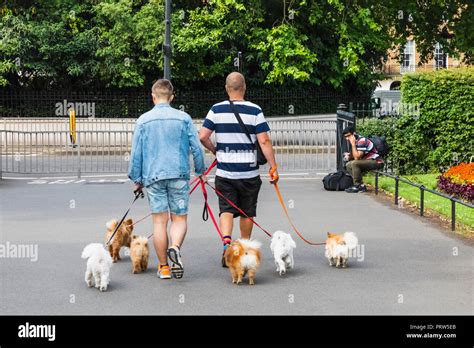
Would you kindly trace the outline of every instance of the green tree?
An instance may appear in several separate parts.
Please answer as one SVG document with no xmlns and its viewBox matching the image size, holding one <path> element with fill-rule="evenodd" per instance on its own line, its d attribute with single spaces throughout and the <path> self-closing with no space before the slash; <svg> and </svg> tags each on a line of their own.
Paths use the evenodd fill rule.
<svg viewBox="0 0 474 348">
<path fill-rule="evenodd" d="M 353 91 L 370 90 L 381 76 L 379 69 L 387 58 L 387 50 L 403 46 L 409 36 L 415 40 L 423 62 L 432 57 L 434 45 L 438 42 L 451 57 L 463 55 L 465 62 L 473 62 L 474 36 L 471 29 L 474 21 L 471 2 L 466 0 L 434 0 L 429 2 L 413 0 L 388 1 L 358 0 L 174 0 L 172 22 L 173 45 L 172 76 L 176 85 L 203 88 L 222 80 L 227 73 L 235 69 L 233 64 L 239 50 L 243 53 L 243 71 L 253 85 L 265 83 L 271 86 L 306 83 Z M 0 9 L 0 84 L 18 86 L 74 86 L 103 85 L 119 87 L 143 86 L 162 75 L 163 68 L 164 0 L 107 0 L 98 2 L 94 0 L 51 0 L 35 1 L 20 0 L 5 3 Z"/>
<path fill-rule="evenodd" d="M 36 86 L 53 85 L 62 87 L 67 86 L 81 85 L 93 83 L 97 73 L 97 61 L 95 53 L 98 47 L 96 29 L 92 20 L 91 4 L 71 0 L 61 1 L 45 0 L 39 5 L 27 3 L 23 6 L 1 8 L 0 29 L 0 71 L 4 83 L 19 86 Z"/>
</svg>

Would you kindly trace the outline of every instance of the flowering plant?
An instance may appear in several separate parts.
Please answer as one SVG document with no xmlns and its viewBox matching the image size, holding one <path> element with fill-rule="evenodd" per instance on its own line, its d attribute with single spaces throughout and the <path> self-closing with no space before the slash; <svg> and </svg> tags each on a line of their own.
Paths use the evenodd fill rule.
<svg viewBox="0 0 474 348">
<path fill-rule="evenodd" d="M 452 167 L 447 171 L 438 177 L 438 188 L 443 191 L 451 195 L 457 196 L 471 202 L 474 201 L 474 163 L 462 163 Z"/>
</svg>

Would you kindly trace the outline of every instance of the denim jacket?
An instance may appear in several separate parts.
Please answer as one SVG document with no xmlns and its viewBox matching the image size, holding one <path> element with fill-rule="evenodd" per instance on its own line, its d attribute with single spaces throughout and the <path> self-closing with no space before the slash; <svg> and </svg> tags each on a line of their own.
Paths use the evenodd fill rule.
<svg viewBox="0 0 474 348">
<path fill-rule="evenodd" d="M 205 171 L 204 154 L 197 136 L 197 131 L 189 115 L 172 107 L 167 103 L 160 103 L 137 119 L 133 139 L 128 176 L 133 182 L 148 186 L 159 180 L 170 179 L 190 179 L 189 151 L 193 156 L 196 175 L 200 175 Z"/>
</svg>

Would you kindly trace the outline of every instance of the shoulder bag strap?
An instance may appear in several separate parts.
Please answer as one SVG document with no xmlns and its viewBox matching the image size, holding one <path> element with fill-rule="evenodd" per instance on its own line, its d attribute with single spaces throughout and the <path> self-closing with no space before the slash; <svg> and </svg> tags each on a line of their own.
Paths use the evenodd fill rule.
<svg viewBox="0 0 474 348">
<path fill-rule="evenodd" d="M 230 105 L 233 112 L 235 116 L 238 121 L 240 126 L 245 133 L 252 144 L 254 144 L 250 135 L 247 128 L 243 122 L 238 112 L 235 107 L 234 103 L 230 100 L 229 101 Z"/>
</svg>

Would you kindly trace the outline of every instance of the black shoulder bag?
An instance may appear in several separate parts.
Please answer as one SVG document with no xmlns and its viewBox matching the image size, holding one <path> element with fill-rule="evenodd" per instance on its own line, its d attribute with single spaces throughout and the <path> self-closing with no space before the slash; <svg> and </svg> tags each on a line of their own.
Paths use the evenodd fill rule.
<svg viewBox="0 0 474 348">
<path fill-rule="evenodd" d="M 254 151 L 256 151 L 256 157 L 258 166 L 259 165 L 263 165 L 267 163 L 267 159 L 265 157 L 263 153 L 260 145 L 257 138 L 254 144 L 247 128 L 243 122 L 238 112 L 235 107 L 234 103 L 230 100 L 229 100 L 231 108 L 242 129 L 245 133 L 250 141 L 254 146 Z"/>
</svg>

